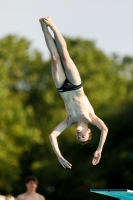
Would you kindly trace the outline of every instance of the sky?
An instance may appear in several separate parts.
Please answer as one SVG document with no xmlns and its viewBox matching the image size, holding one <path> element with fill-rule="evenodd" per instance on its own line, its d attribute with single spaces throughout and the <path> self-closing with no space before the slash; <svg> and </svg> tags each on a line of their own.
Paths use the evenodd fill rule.
<svg viewBox="0 0 133 200">
<path fill-rule="evenodd" d="M 37 49 L 41 51 L 46 58 L 49 55 L 45 43 L 42 31 L 39 22 L 39 18 L 47 16 L 51 16 L 57 27 L 62 34 L 66 36 L 75 38 L 78 37 L 85 39 L 91 40 L 95 41 L 97 48 L 101 49 L 108 55 L 115 53 L 121 56 L 133 56 L 133 0 L 46 0 L 0 0 L 0 39 L 10 34 L 14 34 L 21 37 L 25 37 L 32 42 L 32 46 Z"/>
</svg>

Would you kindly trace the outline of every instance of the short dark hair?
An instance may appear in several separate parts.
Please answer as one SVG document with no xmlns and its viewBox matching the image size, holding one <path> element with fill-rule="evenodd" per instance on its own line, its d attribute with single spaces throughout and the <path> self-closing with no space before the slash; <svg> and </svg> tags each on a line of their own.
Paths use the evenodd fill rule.
<svg viewBox="0 0 133 200">
<path fill-rule="evenodd" d="M 35 181 L 38 185 L 39 183 L 39 182 L 36 176 L 31 175 L 26 178 L 26 183 L 29 183 L 31 181 Z"/>
</svg>

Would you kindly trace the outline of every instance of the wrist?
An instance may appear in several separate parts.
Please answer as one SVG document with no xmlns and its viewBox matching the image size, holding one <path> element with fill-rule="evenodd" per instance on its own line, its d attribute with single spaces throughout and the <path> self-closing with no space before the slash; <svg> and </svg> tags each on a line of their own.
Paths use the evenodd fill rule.
<svg viewBox="0 0 133 200">
<path fill-rule="evenodd" d="M 102 152 L 102 148 L 97 148 L 97 150 L 95 151 Z"/>
<path fill-rule="evenodd" d="M 61 155 L 57 155 L 58 160 L 59 159 L 62 159 L 64 157 Z"/>
</svg>

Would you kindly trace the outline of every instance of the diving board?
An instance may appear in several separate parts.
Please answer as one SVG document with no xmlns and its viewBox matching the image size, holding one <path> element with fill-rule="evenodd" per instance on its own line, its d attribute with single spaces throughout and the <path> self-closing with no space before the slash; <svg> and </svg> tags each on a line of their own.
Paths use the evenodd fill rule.
<svg viewBox="0 0 133 200">
<path fill-rule="evenodd" d="M 133 200 L 133 192 L 132 190 L 124 189 L 90 189 L 90 191 L 96 193 L 112 197 L 124 200 Z"/>
</svg>

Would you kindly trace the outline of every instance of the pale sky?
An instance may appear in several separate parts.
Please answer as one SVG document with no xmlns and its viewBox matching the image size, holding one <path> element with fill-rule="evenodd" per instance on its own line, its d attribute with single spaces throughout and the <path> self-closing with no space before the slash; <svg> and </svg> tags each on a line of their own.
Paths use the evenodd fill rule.
<svg viewBox="0 0 133 200">
<path fill-rule="evenodd" d="M 116 53 L 121 56 L 128 55 L 133 57 L 133 0 L 46 0 L 0 0 L 0 38 L 1 38 L 9 34 L 14 34 L 25 37 L 31 41 L 32 41 L 34 47 L 41 51 L 46 57 L 49 54 L 45 44 L 42 32 L 40 26 L 38 19 L 45 16 L 51 16 L 56 25 L 59 30 L 63 35 L 75 38 L 76 37 L 80 37 L 84 39 L 93 40 L 96 42 L 96 46 L 105 52 L 106 54 L 111 55 L 112 53 Z"/>
</svg>

